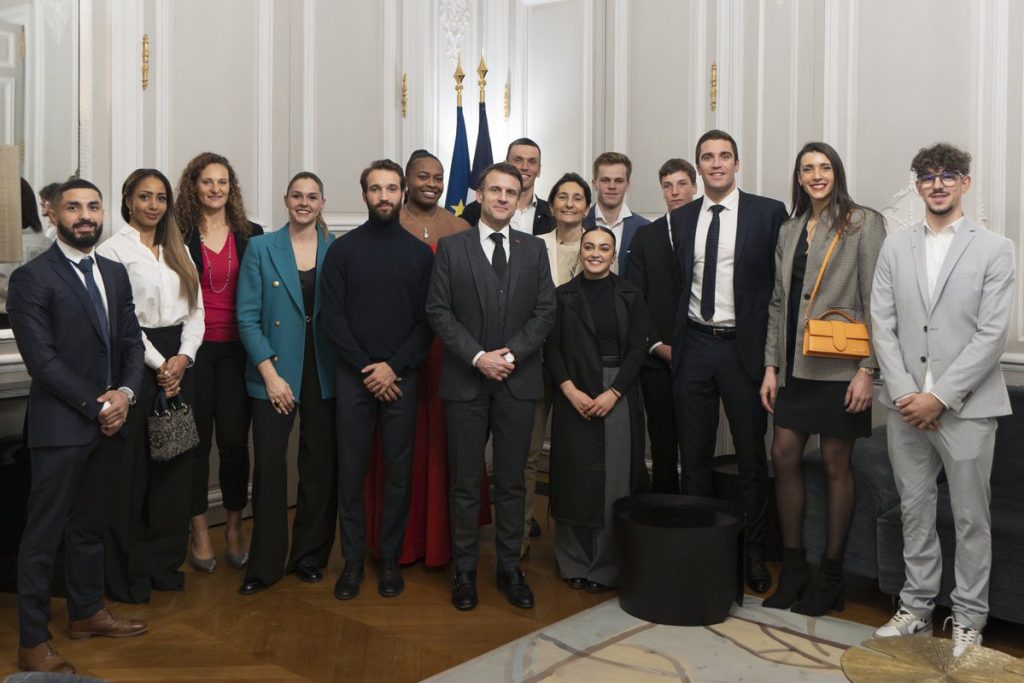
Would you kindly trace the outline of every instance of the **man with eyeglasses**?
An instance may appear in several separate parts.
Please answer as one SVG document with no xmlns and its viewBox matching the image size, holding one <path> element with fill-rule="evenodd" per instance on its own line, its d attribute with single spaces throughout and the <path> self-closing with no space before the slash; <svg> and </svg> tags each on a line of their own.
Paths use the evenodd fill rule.
<svg viewBox="0 0 1024 683">
<path fill-rule="evenodd" d="M 1007 342 L 1013 306 L 1015 272 L 1012 242 L 963 216 L 962 198 L 971 188 L 970 155 L 946 143 L 920 150 L 911 164 L 926 211 L 923 223 L 889 238 L 884 244 L 876 266 L 871 303 L 874 348 L 885 382 L 879 399 L 889 409 L 887 423 L 889 453 L 901 502 L 906 581 L 900 595 L 902 605 L 890 621 L 875 631 L 875 637 L 932 635 L 931 613 L 942 582 L 941 550 L 936 528 L 937 474 L 945 469 L 956 533 L 955 569 L 956 585 L 951 593 L 954 654 L 958 658 L 972 645 L 980 645 L 987 617 L 991 553 L 990 482 L 997 417 L 1012 412 L 999 361 Z"/>
</svg>

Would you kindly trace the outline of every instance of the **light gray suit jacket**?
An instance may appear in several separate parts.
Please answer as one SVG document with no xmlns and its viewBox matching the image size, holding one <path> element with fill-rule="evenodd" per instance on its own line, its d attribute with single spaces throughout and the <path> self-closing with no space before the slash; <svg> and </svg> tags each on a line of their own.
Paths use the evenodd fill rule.
<svg viewBox="0 0 1024 683">
<path fill-rule="evenodd" d="M 813 319 L 831 308 L 841 310 L 855 319 L 870 325 L 871 288 L 876 261 L 886 235 L 883 217 L 875 211 L 858 211 L 851 218 L 852 227 L 840 239 L 831 257 L 810 314 Z M 859 367 L 878 368 L 874 355 L 860 360 L 835 359 L 803 356 L 802 351 L 807 305 L 823 262 L 836 232 L 827 217 L 823 217 L 814 240 L 809 248 L 802 288 L 800 316 L 797 322 L 793 375 L 798 378 L 825 381 L 850 381 Z M 787 339 L 790 295 L 795 250 L 810 215 L 806 214 L 790 219 L 782 225 L 776 248 L 775 284 L 770 306 L 764 365 L 778 367 L 779 385 L 784 385 L 787 372 Z M 828 319 L 841 320 L 837 315 Z"/>
<path fill-rule="evenodd" d="M 480 244 L 480 224 L 469 230 L 443 237 L 439 242 L 426 303 L 426 314 L 436 334 L 446 347 L 439 394 L 445 400 L 469 401 L 477 397 L 481 390 L 482 374 L 471 364 L 478 351 L 493 351 L 482 344 L 490 324 L 496 324 L 503 332 L 503 345 L 511 350 L 516 359 L 516 368 L 505 382 L 514 398 L 535 400 L 543 396 L 540 349 L 553 325 L 555 317 L 554 289 L 545 245 L 539 238 L 517 230 L 510 230 L 508 263 L 509 289 L 504 319 L 496 320 L 499 312 L 487 303 L 489 289 L 495 289 L 493 269 Z"/>
<path fill-rule="evenodd" d="M 1014 255 L 1011 241 L 965 219 L 955 236 L 937 278 L 934 295 L 930 298 L 928 290 L 924 223 L 889 237 L 883 246 L 876 268 L 871 303 L 874 348 L 885 382 L 879 400 L 894 410 L 894 399 L 923 390 L 925 374 L 930 362 L 934 384 L 930 390 L 960 418 L 970 419 L 995 417 L 1012 412 L 999 360 L 1008 340 L 1014 297 Z"/>
</svg>

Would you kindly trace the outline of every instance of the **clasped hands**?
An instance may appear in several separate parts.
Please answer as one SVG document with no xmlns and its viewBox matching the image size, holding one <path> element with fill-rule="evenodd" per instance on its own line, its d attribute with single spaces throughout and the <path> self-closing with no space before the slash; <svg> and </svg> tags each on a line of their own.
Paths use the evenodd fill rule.
<svg viewBox="0 0 1024 683">
<path fill-rule="evenodd" d="M 560 385 L 561 390 L 575 410 L 585 419 L 602 418 L 608 415 L 617 403 L 619 396 L 613 389 L 609 388 L 592 398 L 586 393 L 577 388 L 571 380 L 567 380 Z"/>
<path fill-rule="evenodd" d="M 164 390 L 166 396 L 169 398 L 176 396 L 180 393 L 180 386 L 184 373 L 188 366 L 189 358 L 184 355 L 176 355 L 168 359 L 156 370 L 156 380 L 159 387 Z"/>
<path fill-rule="evenodd" d="M 400 380 L 387 362 L 377 362 L 365 366 L 361 371 L 364 375 L 363 384 L 374 396 L 378 400 L 386 402 L 392 402 L 400 398 L 403 394 L 398 384 Z"/>
<path fill-rule="evenodd" d="M 929 392 L 917 392 L 901 397 L 895 404 L 900 411 L 904 421 L 921 430 L 934 431 L 941 428 L 939 417 L 945 409 L 945 405 L 933 394 Z"/>
<path fill-rule="evenodd" d="M 123 392 L 115 389 L 110 389 L 96 399 L 99 404 L 110 404 L 101 410 L 97 418 L 101 429 L 101 433 L 105 436 L 111 436 L 119 431 L 126 421 L 130 405 L 127 395 Z"/>
</svg>

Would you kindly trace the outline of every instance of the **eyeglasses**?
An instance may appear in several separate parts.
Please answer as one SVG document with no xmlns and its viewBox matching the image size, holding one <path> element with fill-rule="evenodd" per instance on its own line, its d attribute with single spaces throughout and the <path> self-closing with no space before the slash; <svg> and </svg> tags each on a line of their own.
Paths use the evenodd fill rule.
<svg viewBox="0 0 1024 683">
<path fill-rule="evenodd" d="M 933 186 L 938 179 L 944 187 L 952 187 L 963 177 L 963 173 L 955 172 L 945 171 L 940 173 L 927 173 L 917 176 L 917 183 L 923 187 Z"/>
</svg>

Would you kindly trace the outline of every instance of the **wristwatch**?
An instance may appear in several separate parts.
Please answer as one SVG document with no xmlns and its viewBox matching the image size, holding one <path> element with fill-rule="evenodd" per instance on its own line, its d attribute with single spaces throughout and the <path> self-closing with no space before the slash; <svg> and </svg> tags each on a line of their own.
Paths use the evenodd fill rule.
<svg viewBox="0 0 1024 683">
<path fill-rule="evenodd" d="M 120 387 L 116 390 L 124 394 L 127 398 L 130 406 L 134 406 L 137 400 L 134 392 L 130 388 L 125 386 L 126 387 Z"/>
<path fill-rule="evenodd" d="M 874 377 L 876 373 L 876 369 L 868 367 L 860 366 L 859 371 L 866 373 L 870 377 Z"/>
<path fill-rule="evenodd" d="M 510 352 L 505 353 L 503 357 L 505 361 L 514 364 L 516 361 L 514 354 L 510 351 Z"/>
</svg>

